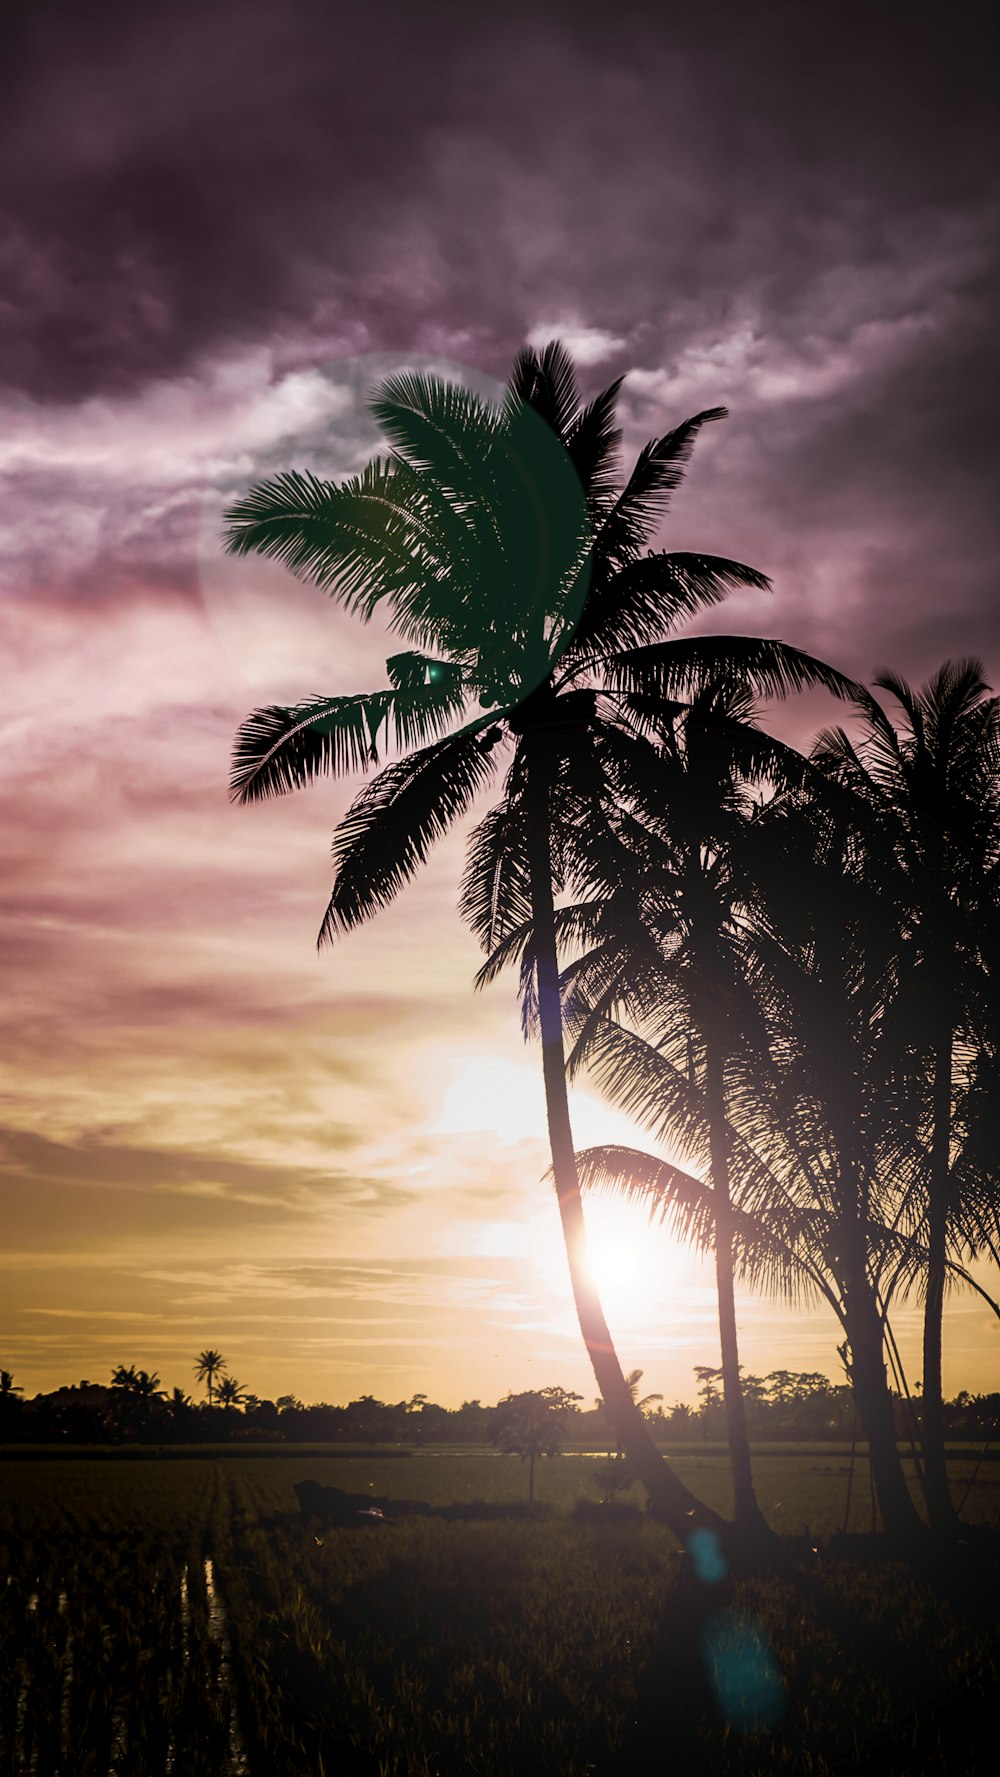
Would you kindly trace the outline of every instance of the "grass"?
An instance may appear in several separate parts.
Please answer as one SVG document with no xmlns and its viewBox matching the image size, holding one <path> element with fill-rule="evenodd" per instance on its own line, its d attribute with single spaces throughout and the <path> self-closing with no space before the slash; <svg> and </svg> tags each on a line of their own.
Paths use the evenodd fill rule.
<svg viewBox="0 0 1000 1777">
<path fill-rule="evenodd" d="M 857 1460 L 852 1489 L 852 1538 L 841 1542 L 849 1451 L 811 1450 L 757 1458 L 759 1497 L 775 1528 L 798 1534 L 807 1524 L 818 1547 L 793 1577 L 756 1574 L 717 1588 L 699 1583 L 666 1531 L 637 1511 L 594 1523 L 573 1514 L 580 1501 L 596 1502 L 593 1459 L 571 1455 L 539 1465 L 537 1513 L 525 1510 L 526 1470 L 516 1459 L 468 1453 L 405 1457 L 261 1455 L 246 1458 L 0 1463 L 0 1775 L 113 1772 L 276 1777 L 511 1777 L 618 1777 L 668 1764 L 680 1772 L 762 1777 L 778 1772 L 834 1777 L 843 1770 L 972 1774 L 994 1766 L 975 1746 L 974 1716 L 1000 1677 L 996 1535 L 914 1571 L 872 1540 L 866 1461 Z M 386 1502 L 387 1522 L 313 1533 L 300 1523 L 292 1487 L 307 1476 Z M 696 1448 L 674 1454 L 677 1471 L 711 1502 L 729 1509 L 725 1460 Z M 1000 1522 L 1000 1476 L 983 1464 L 965 1514 L 985 1526 Z M 954 1465 L 961 1489 L 975 1455 Z"/>
</svg>

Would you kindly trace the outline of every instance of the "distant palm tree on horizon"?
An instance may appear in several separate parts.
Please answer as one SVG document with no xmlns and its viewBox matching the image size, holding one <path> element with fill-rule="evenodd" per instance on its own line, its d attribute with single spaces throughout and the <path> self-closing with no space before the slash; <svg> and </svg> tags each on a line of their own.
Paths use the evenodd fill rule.
<svg viewBox="0 0 1000 1777">
<path fill-rule="evenodd" d="M 215 1378 L 225 1369 L 226 1361 L 221 1353 L 210 1347 L 200 1353 L 194 1366 L 197 1381 L 206 1381 L 209 1405 L 213 1403 Z"/>
<path fill-rule="evenodd" d="M 216 1390 L 216 1402 L 226 1410 L 230 1411 L 245 1404 L 248 1398 L 246 1391 L 240 1383 L 233 1377 L 227 1375 L 222 1378 Z"/>
</svg>

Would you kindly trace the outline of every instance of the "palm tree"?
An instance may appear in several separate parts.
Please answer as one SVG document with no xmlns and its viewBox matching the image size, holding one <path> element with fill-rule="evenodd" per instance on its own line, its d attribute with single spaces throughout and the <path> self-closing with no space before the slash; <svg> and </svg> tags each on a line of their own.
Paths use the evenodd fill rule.
<svg viewBox="0 0 1000 1777">
<path fill-rule="evenodd" d="M 753 807 L 751 784 L 768 780 L 771 787 L 799 788 L 809 775 L 801 756 L 756 729 L 752 698 L 739 686 L 721 679 L 700 689 L 686 707 L 655 713 L 649 727 L 658 749 L 648 775 L 640 823 L 621 826 L 622 846 L 608 846 L 607 898 L 594 923 L 595 947 L 565 972 L 576 1005 L 579 1034 L 571 1059 L 571 1070 L 592 1057 L 599 1078 L 612 1095 L 664 1132 L 667 1118 L 675 1141 L 707 1162 L 713 1206 L 712 1222 L 726 1420 L 737 1522 L 760 1531 L 764 1523 L 755 1498 L 738 1351 L 730 1187 L 729 1073 L 738 1047 L 750 1044 L 753 1067 L 760 1067 L 768 1049 L 756 1006 L 743 981 L 739 908 L 730 857 Z M 655 1069 L 646 1095 L 642 1047 L 620 1043 L 620 1024 L 609 1017 L 612 1008 L 632 1015 L 673 1070 L 666 1102 L 659 1092 L 663 1071 Z"/>
<path fill-rule="evenodd" d="M 10 1399 L 23 1392 L 22 1386 L 14 1383 L 13 1373 L 5 1369 L 0 1369 L 0 1398 Z"/>
<path fill-rule="evenodd" d="M 805 1254 L 814 1287 L 818 1278 L 846 1333 L 842 1351 L 868 1441 L 876 1487 L 886 1526 L 906 1537 L 915 1534 L 920 1525 L 900 1463 L 883 1347 L 892 1337 L 888 1318 L 893 1295 L 911 1287 L 922 1257 L 919 1243 L 899 1226 L 900 1173 L 893 1101 L 899 1050 L 891 1021 L 884 1016 L 899 977 L 898 909 L 893 889 L 893 864 L 876 829 L 860 820 L 857 798 L 825 799 L 792 794 L 776 796 L 750 825 L 756 848 L 747 895 L 745 942 L 750 978 L 770 1034 L 771 1067 L 749 1073 L 733 1102 L 738 1131 L 781 1187 L 766 1212 L 784 1223 L 784 1236 L 800 1259 Z M 754 1210 L 762 1199 L 751 1189 L 744 1204 Z M 818 767 L 826 764 L 824 746 L 814 756 Z"/>
<path fill-rule="evenodd" d="M 854 745 L 840 729 L 820 738 L 826 762 L 858 795 L 885 834 L 895 863 L 895 895 L 899 912 L 900 968 L 893 1012 L 902 1047 L 898 1097 L 902 1126 L 897 1133 L 907 1153 L 912 1180 L 899 1217 L 925 1231 L 928 1252 L 923 1333 L 922 1437 L 928 1505 L 933 1524 L 946 1527 L 955 1521 L 945 1461 L 942 1374 L 942 1315 L 948 1251 L 974 1255 L 980 1243 L 969 1217 L 970 1200 L 981 1196 L 982 1174 L 954 1164 L 961 1113 L 983 1045 L 984 957 L 978 935 L 993 922 L 1000 844 L 1000 699 L 990 697 L 979 661 L 946 662 L 919 692 L 893 674 L 882 674 L 874 683 L 897 700 L 903 715 L 899 731 L 872 696 L 859 706 L 866 726 Z"/>
<path fill-rule="evenodd" d="M 564 973 L 564 993 L 577 1034 L 569 1071 L 590 1060 L 600 1081 L 616 1100 L 661 1131 L 672 1118 L 674 1139 L 709 1165 L 714 1207 L 712 1221 L 728 1435 L 737 1521 L 759 1532 L 764 1526 L 754 1495 L 736 1330 L 730 1203 L 726 1074 L 737 1043 L 755 1039 L 757 1060 L 767 1044 L 755 1006 L 741 980 L 738 909 L 729 857 L 751 808 L 751 778 L 787 788 L 800 786 L 811 774 L 803 758 L 755 728 L 753 702 L 741 688 L 721 679 L 697 690 L 688 704 L 643 712 L 655 750 L 645 762 L 642 792 L 634 808 L 618 809 L 595 847 L 590 901 L 561 911 L 559 922 L 565 937 L 590 946 Z M 492 958 L 478 978 L 483 983 L 529 942 L 528 925 Z M 644 1091 L 643 1029 L 661 1062 Z M 602 1178 L 600 1150 L 587 1152 L 587 1177 Z M 662 1063 L 669 1054 L 671 1078 L 667 1103 L 660 1094 Z M 619 1020 L 627 1016 L 638 1025 L 631 1043 Z"/>
<path fill-rule="evenodd" d="M 910 1277 L 920 1252 L 901 1231 L 883 1225 L 889 1200 L 875 1123 L 885 1120 L 886 1040 L 879 1016 L 893 923 L 850 896 L 861 892 L 831 844 L 837 806 L 793 790 L 780 794 L 740 831 L 741 843 L 707 852 L 699 867 L 724 897 L 708 923 L 710 952 L 685 944 L 685 922 L 694 914 L 705 938 L 705 882 L 669 896 L 671 871 L 657 852 L 654 880 L 670 917 L 662 930 L 675 947 L 656 957 L 649 918 L 633 918 L 629 942 L 631 970 L 621 962 L 622 911 L 616 917 L 596 981 L 607 989 L 584 1020 L 574 1057 L 584 1052 L 604 1089 L 683 1152 L 709 1164 L 710 1185 L 664 1160 L 618 1146 L 588 1151 L 579 1157 L 582 1182 L 634 1196 L 673 1221 L 682 1235 L 716 1251 L 720 1303 L 732 1299 L 733 1270 L 783 1296 L 822 1297 L 840 1319 L 869 1433 L 886 1523 L 906 1533 L 917 1525 L 898 1459 L 881 1347 L 891 1291 Z M 749 1464 L 742 1409 L 735 1430 L 727 1414 L 736 1498 L 740 1498 L 740 1459 Z M 711 1101 L 704 1062 L 706 1028 L 722 1059 L 723 1092 Z M 740 1399 L 734 1318 L 728 1335 L 721 1324 L 730 1399 Z M 630 1006 L 644 1016 L 660 1011 L 651 1042 L 610 1014 Z M 567 980 L 596 972 L 587 956 Z M 727 1015 L 713 1022 L 713 997 Z M 741 880 L 726 882 L 726 860 Z M 702 973 L 715 993 L 703 998 Z"/>
<path fill-rule="evenodd" d="M 662 1401 L 664 1397 L 660 1392 L 649 1393 L 640 1398 L 638 1394 L 638 1387 L 644 1372 L 641 1368 L 635 1368 L 626 1374 L 625 1381 L 639 1412 L 644 1412 L 654 1401 Z"/>
<path fill-rule="evenodd" d="M 215 1391 L 218 1404 L 228 1413 L 245 1404 L 247 1399 L 246 1392 L 235 1378 L 225 1375 L 219 1383 Z"/>
<path fill-rule="evenodd" d="M 232 786 L 237 800 L 251 801 L 306 784 L 322 773 L 364 770 L 379 763 L 378 735 L 392 724 L 398 745 L 417 749 L 388 765 L 357 795 L 334 836 L 335 882 L 319 941 L 349 930 L 389 903 L 441 834 L 468 812 L 506 757 L 509 762 L 503 803 L 475 831 L 463 892 L 462 909 L 489 952 L 528 916 L 533 921 L 532 955 L 554 1179 L 579 1323 L 602 1394 L 640 1478 L 679 1535 L 717 1519 L 678 1482 L 661 1459 L 628 1390 L 586 1261 L 584 1224 L 566 1089 L 554 898 L 573 869 L 571 834 L 598 822 L 608 797 L 620 795 L 636 701 L 670 697 L 728 667 L 763 695 L 815 683 L 849 693 L 842 675 L 779 642 L 738 637 L 666 638 L 675 623 L 720 600 L 732 587 L 766 587 L 766 577 L 734 561 L 692 554 L 649 554 L 647 546 L 701 428 L 724 413 L 709 409 L 644 447 L 624 489 L 616 490 L 615 382 L 584 408 L 564 349 L 521 352 L 502 406 L 434 378 L 407 374 L 388 379 L 369 402 L 391 451 L 341 487 L 291 473 L 262 484 L 228 512 L 227 548 L 279 559 L 366 618 L 383 603 L 393 628 L 413 645 L 387 662 L 390 686 L 369 696 L 329 698 L 255 712 L 238 732 Z M 472 701 L 482 712 L 454 728 Z"/>
<path fill-rule="evenodd" d="M 199 1354 L 194 1367 L 196 1380 L 206 1382 L 209 1405 L 212 1404 L 215 1390 L 215 1379 L 225 1368 L 226 1361 L 220 1352 L 208 1347 Z"/>
</svg>

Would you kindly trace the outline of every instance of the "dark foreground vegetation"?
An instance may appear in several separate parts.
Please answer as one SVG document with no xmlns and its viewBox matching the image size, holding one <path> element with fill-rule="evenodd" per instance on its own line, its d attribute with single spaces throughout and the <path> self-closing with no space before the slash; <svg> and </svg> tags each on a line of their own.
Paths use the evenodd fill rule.
<svg viewBox="0 0 1000 1777">
<path fill-rule="evenodd" d="M 731 1576 L 708 1545 L 681 1555 L 671 1534 L 639 1510 L 640 1490 L 602 1506 L 592 1461 L 570 1456 L 542 1464 L 535 1509 L 524 1505 L 524 1467 L 492 1454 L 322 1458 L 258 1452 L 252 1458 L 0 1463 L 0 1638 L 0 1769 L 5 1777 L 33 1773 L 285 1777 L 555 1774 L 615 1777 L 665 1767 L 686 1773 L 934 1772 L 969 1777 L 996 1768 L 983 1717 L 1000 1675 L 996 1590 L 1000 1575 L 1000 1476 L 984 1464 L 968 1497 L 965 1540 L 904 1562 L 869 1533 L 871 1501 L 866 1459 L 853 1473 L 849 1534 L 841 1534 L 850 1463 L 847 1450 L 784 1454 L 756 1461 L 758 1498 L 795 1555 L 787 1571 Z M 339 1528 L 302 1522 L 293 1488 L 306 1478 L 382 1503 L 386 1516 Z M 675 1457 L 680 1476 L 723 1514 L 732 1507 L 726 1460 L 693 1450 Z M 963 1490 L 972 1466 L 952 1464 L 952 1488 Z"/>
</svg>

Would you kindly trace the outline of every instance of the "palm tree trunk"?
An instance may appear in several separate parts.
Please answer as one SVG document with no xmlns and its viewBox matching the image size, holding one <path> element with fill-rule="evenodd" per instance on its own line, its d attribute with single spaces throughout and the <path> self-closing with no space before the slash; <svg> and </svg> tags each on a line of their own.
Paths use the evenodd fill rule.
<svg viewBox="0 0 1000 1777">
<path fill-rule="evenodd" d="M 944 1435 L 942 1359 L 942 1330 L 948 1214 L 952 1102 L 952 1033 L 949 1025 L 947 1035 L 938 1042 L 934 1063 L 928 1218 L 928 1267 L 923 1329 L 922 1441 L 928 1509 L 932 1526 L 943 1530 L 954 1526 L 956 1517 L 948 1483 Z"/>
<path fill-rule="evenodd" d="M 868 1442 L 871 1468 L 884 1525 L 888 1534 L 909 1540 L 919 1536 L 922 1526 L 906 1482 L 897 1446 L 893 1409 L 884 1363 L 882 1325 L 872 1288 L 862 1265 L 855 1261 L 845 1282 L 845 1320 L 851 1352 L 850 1378 L 858 1411 Z"/>
<path fill-rule="evenodd" d="M 711 1180 L 715 1211 L 715 1256 L 724 1402 L 736 1521 L 741 1527 L 759 1529 L 765 1524 L 755 1497 L 744 1399 L 740 1377 L 734 1284 L 734 1271 L 727 1125 L 721 1050 L 711 1034 L 706 1048 L 706 1100 L 709 1123 Z"/>
<path fill-rule="evenodd" d="M 547 1114 L 554 1179 L 576 1310 L 585 1346 L 619 1443 L 648 1492 L 651 1509 L 685 1545 L 694 1529 L 708 1527 L 719 1533 L 726 1529 L 726 1522 L 689 1491 L 662 1458 L 627 1385 L 587 1263 L 585 1223 L 568 1105 L 551 868 L 549 809 L 552 779 L 551 758 L 544 740 L 535 740 L 528 842 L 534 949 Z"/>
</svg>

